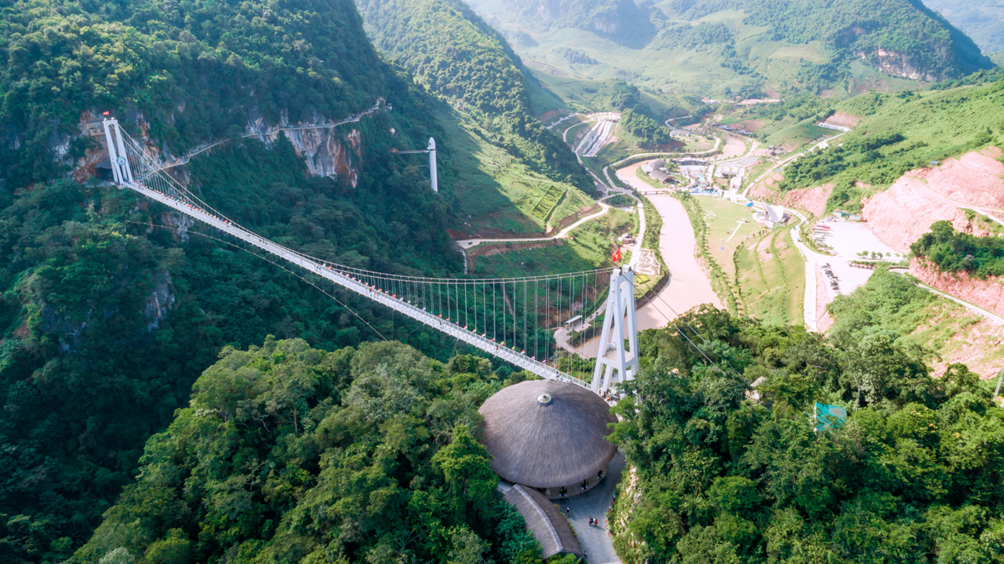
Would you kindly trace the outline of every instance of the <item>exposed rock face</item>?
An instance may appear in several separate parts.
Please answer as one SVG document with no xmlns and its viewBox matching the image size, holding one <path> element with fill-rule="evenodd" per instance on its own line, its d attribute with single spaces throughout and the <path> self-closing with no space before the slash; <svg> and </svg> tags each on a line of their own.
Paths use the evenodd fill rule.
<svg viewBox="0 0 1004 564">
<path fill-rule="evenodd" d="M 609 34 L 616 34 L 620 29 L 619 23 L 616 19 L 605 16 L 598 16 L 593 18 L 592 23 L 594 30 Z"/>
<path fill-rule="evenodd" d="M 147 298 L 147 304 L 143 314 L 148 323 L 147 327 L 147 331 L 151 331 L 158 328 L 161 320 L 167 317 L 168 313 L 175 302 L 175 296 L 172 290 L 172 281 L 169 273 L 164 272 L 157 276 L 154 289 Z"/>
<path fill-rule="evenodd" d="M 999 148 L 990 147 L 982 152 L 973 151 L 955 159 L 948 159 L 938 167 L 909 172 L 906 175 L 925 180 L 928 188 L 945 197 L 967 205 L 991 208 L 1004 208 L 1004 164 L 999 160 L 1003 154 Z"/>
<path fill-rule="evenodd" d="M 266 127 L 262 119 L 253 116 L 247 129 L 251 133 L 261 133 L 261 139 L 269 143 L 276 142 L 280 133 L 287 137 L 294 146 L 298 155 L 304 159 L 310 173 L 315 176 L 325 176 L 333 178 L 343 176 L 348 179 L 353 188 L 358 185 L 358 171 L 353 162 L 353 152 L 358 160 L 361 156 L 361 137 L 358 130 L 354 129 L 346 136 L 341 135 L 338 128 L 312 128 L 310 127 L 332 123 L 321 116 L 316 116 L 310 121 L 290 124 L 285 113 L 277 126 Z"/>
<path fill-rule="evenodd" d="M 285 133 L 307 165 L 308 169 L 312 175 L 332 177 L 343 176 L 347 177 L 352 186 L 356 188 L 358 181 L 358 174 L 353 165 L 351 152 L 333 130 L 318 129 L 285 131 Z M 356 156 L 359 157 L 360 136 L 358 130 L 353 130 L 346 140 L 350 148 L 355 149 Z"/>
<path fill-rule="evenodd" d="M 1004 279 L 998 278 L 991 278 L 984 280 L 972 278 L 966 273 L 942 273 L 935 268 L 927 265 L 915 258 L 911 264 L 909 272 L 926 284 L 947 294 L 985 309 L 999 315 L 1004 316 Z"/>
<path fill-rule="evenodd" d="M 931 224 L 941 220 L 949 220 L 957 231 L 972 232 L 972 228 L 963 211 L 954 205 L 940 200 L 929 192 L 922 191 L 923 183 L 915 178 L 903 177 L 885 192 L 878 194 L 865 204 L 863 211 L 863 217 L 874 234 L 884 243 L 898 252 L 904 253 L 909 251 L 910 245 L 918 240 L 920 236 L 929 231 Z"/>
<path fill-rule="evenodd" d="M 77 349 L 82 343 L 82 333 L 95 315 L 95 309 L 90 307 L 78 322 L 71 314 L 61 314 L 43 302 L 40 313 L 39 330 L 55 338 L 58 342 L 61 351 L 65 352 Z M 153 291 L 146 297 L 146 304 L 141 314 L 146 323 L 146 332 L 158 329 L 160 321 L 166 318 L 175 302 L 175 296 L 170 275 L 166 271 L 157 274 Z M 105 307 L 100 314 L 106 320 L 116 314 L 118 309 Z"/>
<path fill-rule="evenodd" d="M 196 220 L 190 216 L 176 211 L 172 211 L 164 215 L 166 223 L 176 228 L 178 237 L 182 242 L 186 242 L 189 240 L 188 229 L 196 224 Z"/>
<path fill-rule="evenodd" d="M 917 67 L 907 54 L 879 48 L 873 52 L 860 52 L 856 53 L 858 57 L 867 62 L 882 72 L 891 76 L 913 80 L 936 81 L 938 76 Z"/>
<path fill-rule="evenodd" d="M 361 138 L 359 130 L 354 129 L 347 135 L 342 135 L 337 128 L 309 129 L 310 126 L 331 124 L 330 120 L 317 116 L 307 122 L 291 124 L 285 114 L 278 125 L 269 127 L 259 115 L 252 113 L 249 117 L 248 133 L 261 134 L 260 138 L 267 143 L 275 142 L 281 132 L 291 141 L 300 157 L 304 159 L 310 173 L 315 176 L 346 177 L 354 188 L 358 182 L 358 171 L 354 161 L 361 158 Z M 75 180 L 82 182 L 95 175 L 95 165 L 108 158 L 101 118 L 91 111 L 82 112 L 79 124 L 81 137 L 90 136 L 100 147 L 96 149 L 88 149 L 84 158 L 75 161 L 72 174 Z M 166 145 L 158 147 L 149 136 L 149 127 L 142 115 L 131 116 L 140 127 L 136 141 L 141 144 L 147 157 L 154 162 L 173 162 L 177 160 Z M 59 159 L 68 153 L 71 137 L 53 138 L 51 148 Z M 179 168 L 171 169 L 173 175 L 183 175 Z M 187 177 L 176 178 L 187 185 Z M 212 146 L 216 142 L 207 142 L 205 146 Z M 200 151 L 201 145 L 192 151 Z M 294 129 L 302 126 L 306 129 Z"/>
</svg>

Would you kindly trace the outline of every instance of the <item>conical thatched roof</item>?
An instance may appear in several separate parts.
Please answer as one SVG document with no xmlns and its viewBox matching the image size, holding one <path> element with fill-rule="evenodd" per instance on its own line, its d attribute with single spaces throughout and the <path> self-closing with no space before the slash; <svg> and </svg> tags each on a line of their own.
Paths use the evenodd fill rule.
<svg viewBox="0 0 1004 564">
<path fill-rule="evenodd" d="M 508 490 L 503 499 L 515 507 L 523 517 L 526 524 L 536 539 L 540 542 L 542 549 L 542 558 L 546 559 L 557 554 L 570 553 L 582 558 L 583 554 L 581 547 L 574 533 L 565 518 L 554 504 L 536 490 L 531 488 L 525 488 L 517 484 Z"/>
<path fill-rule="evenodd" d="M 573 384 L 551 380 L 535 380 L 524 382 L 505 388 L 488 399 L 479 410 L 485 421 L 484 439 L 488 453 L 495 458 L 491 464 L 493 471 L 507 481 L 537 488 L 550 488 L 573 485 L 596 476 L 599 471 L 605 469 L 616 452 L 616 446 L 605 438 L 611 431 L 606 425 L 617 421 L 605 401 L 593 392 Z"/>
</svg>

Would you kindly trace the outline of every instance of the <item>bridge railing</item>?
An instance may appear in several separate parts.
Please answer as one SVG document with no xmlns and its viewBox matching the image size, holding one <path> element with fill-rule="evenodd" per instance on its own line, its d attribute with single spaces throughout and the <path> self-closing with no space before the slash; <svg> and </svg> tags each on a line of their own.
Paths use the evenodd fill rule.
<svg viewBox="0 0 1004 564">
<path fill-rule="evenodd" d="M 360 280 L 359 273 L 320 262 L 286 247 L 277 244 L 235 224 L 217 214 L 209 212 L 196 205 L 137 183 L 129 183 L 127 187 L 149 198 L 164 204 L 207 225 L 230 235 L 354 292 L 384 305 L 424 324 L 437 329 L 516 366 L 544 378 L 568 382 L 588 388 L 590 384 L 524 354 L 508 348 L 492 339 L 477 334 L 414 305 L 386 293 Z"/>
</svg>

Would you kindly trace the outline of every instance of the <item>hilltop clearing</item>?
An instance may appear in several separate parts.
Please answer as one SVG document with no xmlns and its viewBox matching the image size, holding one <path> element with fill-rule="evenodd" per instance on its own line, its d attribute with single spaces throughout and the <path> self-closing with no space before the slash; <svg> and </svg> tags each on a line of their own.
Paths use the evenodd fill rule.
<svg viewBox="0 0 1004 564">
<path fill-rule="evenodd" d="M 859 93 L 871 89 L 901 89 L 915 84 L 955 78 L 992 65 L 971 40 L 936 13 L 910 0 L 841 0 L 825 3 L 802 0 L 683 0 L 671 2 L 637 3 L 631 0 L 574 0 L 539 2 L 527 0 L 468 0 L 488 21 L 505 35 L 528 63 L 548 73 L 595 80 L 620 78 L 656 91 L 691 92 L 759 98 L 768 93 L 821 92 Z"/>
</svg>

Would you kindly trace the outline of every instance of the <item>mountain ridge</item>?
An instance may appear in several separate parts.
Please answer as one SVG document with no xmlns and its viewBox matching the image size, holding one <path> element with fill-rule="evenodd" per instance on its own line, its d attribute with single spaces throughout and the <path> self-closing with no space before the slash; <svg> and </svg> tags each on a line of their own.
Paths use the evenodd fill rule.
<svg viewBox="0 0 1004 564">
<path fill-rule="evenodd" d="M 533 23 L 519 19 L 538 4 L 527 0 L 468 0 L 484 17 L 514 41 L 522 57 L 569 72 L 574 77 L 596 79 L 616 76 L 654 88 L 711 93 L 742 91 L 749 97 L 806 91 L 818 92 L 836 88 L 852 93 L 876 87 L 898 89 L 915 82 L 932 82 L 955 78 L 993 65 L 967 36 L 917 0 L 840 0 L 823 4 L 799 0 L 677 0 L 646 5 L 633 11 L 625 8 L 631 0 L 570 0 L 542 4 L 562 10 L 550 20 L 561 30 L 540 21 Z M 595 10 L 622 18 L 599 30 L 586 16 Z M 581 64 L 561 56 L 565 50 L 579 51 L 594 64 Z M 602 44 L 590 46 L 590 37 L 601 39 Z"/>
</svg>

